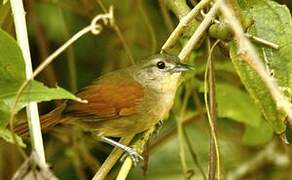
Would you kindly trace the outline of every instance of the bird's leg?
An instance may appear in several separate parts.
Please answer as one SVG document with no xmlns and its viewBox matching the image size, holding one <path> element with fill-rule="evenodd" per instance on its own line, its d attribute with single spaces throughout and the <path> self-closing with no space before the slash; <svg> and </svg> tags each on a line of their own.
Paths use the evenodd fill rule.
<svg viewBox="0 0 292 180">
<path fill-rule="evenodd" d="M 111 139 L 104 136 L 99 136 L 99 137 L 102 141 L 111 145 L 115 147 L 117 147 L 125 151 L 131 158 L 135 166 L 136 164 L 137 166 L 137 163 L 141 160 L 143 160 L 143 157 L 132 148 L 129 147 L 125 145 L 115 141 Z"/>
</svg>

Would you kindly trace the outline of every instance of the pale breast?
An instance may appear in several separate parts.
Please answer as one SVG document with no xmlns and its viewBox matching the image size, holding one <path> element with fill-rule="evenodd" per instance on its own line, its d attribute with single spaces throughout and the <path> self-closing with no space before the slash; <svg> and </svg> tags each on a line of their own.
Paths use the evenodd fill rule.
<svg viewBox="0 0 292 180">
<path fill-rule="evenodd" d="M 153 93 L 148 93 L 146 97 L 145 98 L 147 99 L 143 105 L 142 109 L 146 110 L 145 113 L 148 114 L 150 121 L 145 123 L 149 124 L 149 126 L 153 126 L 154 124 L 158 123 L 159 120 L 163 120 L 167 114 L 170 110 L 174 102 L 175 94 L 175 92 L 162 93 L 158 93 L 157 92 Z"/>
<path fill-rule="evenodd" d="M 159 109 L 161 109 L 161 117 L 159 118 L 163 119 L 167 114 L 170 110 L 173 105 L 175 96 L 175 92 L 170 92 L 172 93 L 163 93 L 160 97 L 160 99 L 158 103 Z"/>
</svg>

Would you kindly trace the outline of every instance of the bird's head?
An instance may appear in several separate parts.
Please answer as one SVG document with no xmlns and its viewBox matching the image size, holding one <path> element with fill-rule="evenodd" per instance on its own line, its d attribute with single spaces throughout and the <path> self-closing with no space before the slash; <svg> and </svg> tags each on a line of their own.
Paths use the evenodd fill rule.
<svg viewBox="0 0 292 180">
<path fill-rule="evenodd" d="M 179 58 L 176 56 L 164 54 L 157 54 L 159 55 L 154 55 L 136 65 L 136 69 L 134 73 L 135 75 L 136 80 L 140 82 L 141 84 L 150 88 L 158 91 L 163 92 L 171 90 L 176 89 L 177 85 L 177 82 L 179 78 L 181 73 L 192 69 L 192 67 L 188 65 L 181 63 Z"/>
</svg>

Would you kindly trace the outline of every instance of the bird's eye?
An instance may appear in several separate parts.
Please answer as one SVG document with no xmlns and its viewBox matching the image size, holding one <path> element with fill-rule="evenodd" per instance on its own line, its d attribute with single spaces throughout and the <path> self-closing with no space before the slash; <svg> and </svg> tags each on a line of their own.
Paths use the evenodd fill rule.
<svg viewBox="0 0 292 180">
<path fill-rule="evenodd" d="M 158 61 L 160 62 L 156 62 L 158 63 L 156 64 L 159 69 L 164 69 L 165 67 L 165 63 L 161 61 Z"/>
</svg>

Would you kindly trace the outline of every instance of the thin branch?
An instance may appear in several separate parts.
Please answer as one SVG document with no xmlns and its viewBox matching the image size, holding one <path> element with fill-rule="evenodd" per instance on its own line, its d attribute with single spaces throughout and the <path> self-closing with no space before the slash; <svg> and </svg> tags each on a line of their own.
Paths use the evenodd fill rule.
<svg viewBox="0 0 292 180">
<path fill-rule="evenodd" d="M 161 50 L 161 52 L 166 51 L 172 47 L 177 41 L 180 37 L 184 30 L 191 22 L 195 17 L 196 16 L 199 14 L 201 9 L 207 5 L 210 1 L 211 0 L 203 0 L 195 6 L 187 15 L 182 18 L 181 19 L 179 23 L 169 37 L 162 47 Z"/>
<path fill-rule="evenodd" d="M 133 164 L 133 163 L 130 157 L 127 157 L 124 162 L 120 170 L 116 179 L 117 180 L 126 180 L 126 179 L 131 168 Z"/>
<path fill-rule="evenodd" d="M 165 3 L 168 9 L 172 11 L 179 20 L 180 20 L 191 11 L 191 10 L 186 1 L 187 0 L 165 0 Z"/>
<path fill-rule="evenodd" d="M 210 66 L 212 55 L 212 53 L 215 47 L 219 42 L 220 41 L 216 41 L 211 48 L 209 52 L 208 60 L 207 61 L 205 73 L 204 92 L 204 96 L 207 113 L 209 125 L 210 127 L 210 133 L 211 137 L 210 141 L 209 166 L 209 178 L 210 180 L 214 180 L 216 179 L 215 175 L 217 170 L 217 179 L 220 180 L 220 161 L 219 146 L 217 138 L 215 126 L 214 122 L 212 118 L 214 118 L 213 113 L 214 112 L 211 112 L 211 103 L 209 108 L 208 95 L 207 97 L 208 89 L 212 88 L 207 84 L 208 71 Z M 216 159 L 213 157 L 216 156 Z"/>
<path fill-rule="evenodd" d="M 98 180 L 105 179 L 107 175 L 110 171 L 112 168 L 116 163 L 123 153 L 123 151 L 121 149 L 115 148 L 113 150 L 102 165 L 92 179 L 93 180 Z M 135 136 L 128 136 L 130 137 L 122 138 L 120 141 L 120 143 L 125 145 L 129 145 L 131 141 L 134 137 Z"/>
<path fill-rule="evenodd" d="M 26 79 L 34 79 L 33 74 L 31 60 L 30 50 L 29 46 L 27 30 L 25 17 L 25 13 L 22 0 L 11 0 L 10 2 L 13 14 L 14 21 L 16 34 L 18 43 L 22 52 L 23 57 L 25 62 L 25 65 Z M 38 111 L 37 103 L 31 101 L 28 105 L 26 110 L 27 114 L 27 118 L 30 131 L 30 134 L 32 139 L 31 143 L 33 148 L 36 152 L 40 160 L 43 164 L 46 164 L 45 155 L 42 136 Z M 14 110 L 16 105 L 15 103 Z"/>
<path fill-rule="evenodd" d="M 209 99 L 210 103 L 208 104 L 210 108 L 210 115 L 214 128 L 216 134 L 216 120 L 217 116 L 216 109 L 216 101 L 215 88 L 216 90 L 215 83 L 215 79 L 213 63 L 212 58 L 212 53 L 214 48 L 219 41 L 216 41 L 211 49 L 209 49 L 208 66 L 208 73 L 209 71 L 208 79 L 209 95 Z M 212 138 L 210 140 L 209 165 L 209 178 L 207 179 L 212 179 L 210 180 L 216 179 L 216 156 L 216 146 L 213 138 Z M 211 138 L 212 136 L 211 131 L 210 133 Z M 208 41 L 209 43 L 207 44 L 210 44 L 210 41 Z"/>
<path fill-rule="evenodd" d="M 243 34 L 248 38 L 254 41 L 262 44 L 275 49 L 279 49 L 279 45 L 264 39 L 247 33 Z"/>
<path fill-rule="evenodd" d="M 243 60 L 253 69 L 254 69 L 261 78 L 266 85 L 270 92 L 273 98 L 276 103 L 278 109 L 281 110 L 287 114 L 288 118 L 286 118 L 290 125 L 292 126 L 292 104 L 290 103 L 288 98 L 284 96 L 284 95 L 281 91 L 274 78 L 270 76 L 262 62 L 258 56 L 256 50 L 246 37 L 244 32 L 239 21 L 234 14 L 233 10 L 229 7 L 221 0 L 219 0 L 215 1 L 220 3 L 220 9 L 222 13 L 226 19 L 229 23 L 235 34 L 235 36 L 238 48 L 238 54 L 241 58 Z"/>
<path fill-rule="evenodd" d="M 189 56 L 192 51 L 194 47 L 198 42 L 209 26 L 214 18 L 219 8 L 220 3 L 218 2 L 216 2 L 212 7 L 205 17 L 190 39 L 183 48 L 179 54 L 178 56 L 183 62 Z"/>
<path fill-rule="evenodd" d="M 148 130 L 147 131 L 143 133 L 142 137 L 134 143 L 133 147 L 140 155 L 144 150 L 145 144 L 149 141 L 153 133 L 155 132 L 156 128 L 154 125 L 153 127 Z M 128 156 L 123 163 L 123 164 L 120 170 L 119 171 L 118 176 L 120 179 L 118 180 L 123 180 L 123 178 L 125 179 L 128 175 L 133 165 L 133 163 L 130 157 Z"/>
</svg>

